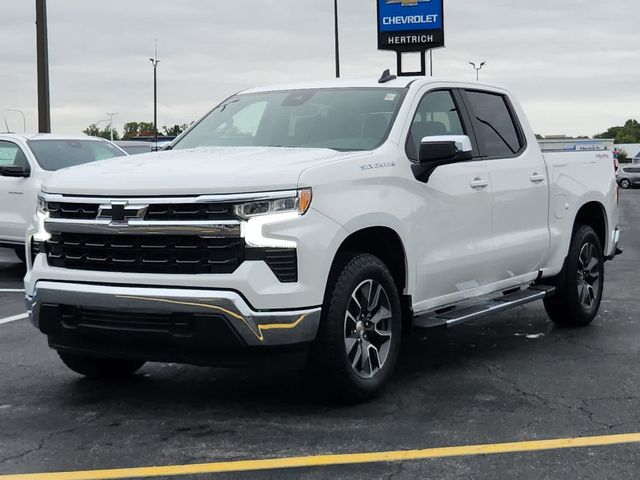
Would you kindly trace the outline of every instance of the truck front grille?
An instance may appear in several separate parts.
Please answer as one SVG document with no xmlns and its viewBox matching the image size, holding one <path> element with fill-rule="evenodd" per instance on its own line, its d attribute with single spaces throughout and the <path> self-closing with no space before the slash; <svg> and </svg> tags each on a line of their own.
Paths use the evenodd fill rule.
<svg viewBox="0 0 640 480">
<path fill-rule="evenodd" d="M 97 218 L 99 209 L 99 204 L 70 203 L 53 202 L 47 202 L 47 209 L 51 218 L 59 219 L 88 220 L 93 220 Z"/>
<path fill-rule="evenodd" d="M 149 204 L 143 219 L 147 221 L 220 221 L 233 220 L 233 206 L 227 203 L 169 203 L 165 204 Z M 95 204 L 56 202 L 48 202 L 47 207 L 50 218 L 59 219 L 84 220 L 95 220 L 99 217 L 100 204 Z"/>
<path fill-rule="evenodd" d="M 193 236 L 137 235 L 97 235 L 61 233 L 53 235 L 46 245 L 46 252 L 49 265 L 67 269 L 147 273 L 192 274 L 217 274 L 234 272 L 244 259 L 244 241 L 240 238 L 205 238 Z"/>
</svg>

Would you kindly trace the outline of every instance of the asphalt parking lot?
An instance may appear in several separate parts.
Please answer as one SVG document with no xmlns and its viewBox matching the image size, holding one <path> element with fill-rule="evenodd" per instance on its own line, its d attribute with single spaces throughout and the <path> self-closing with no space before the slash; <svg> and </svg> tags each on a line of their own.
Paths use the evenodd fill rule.
<svg viewBox="0 0 640 480">
<path fill-rule="evenodd" d="M 607 265 L 604 302 L 598 320 L 589 328 L 574 330 L 557 329 L 547 320 L 541 304 L 535 304 L 405 345 L 400 366 L 387 394 L 369 404 L 344 406 L 318 399 L 295 372 L 265 369 L 256 371 L 210 369 L 168 364 L 148 364 L 133 379 L 117 383 L 95 383 L 69 372 L 46 345 L 46 340 L 24 319 L 2 322 L 24 313 L 22 293 L 5 291 L 20 288 L 23 271 L 10 250 L 0 250 L 0 480 L 11 474 L 83 471 L 129 467 L 176 466 L 178 470 L 131 470 L 126 478 L 167 478 L 175 472 L 190 478 L 265 479 L 323 478 L 378 479 L 421 478 L 425 479 L 486 478 L 578 479 L 637 478 L 640 471 L 640 443 L 619 443 L 607 446 L 477 455 L 470 451 L 457 455 L 387 463 L 377 452 L 626 434 L 640 433 L 639 305 L 640 227 L 640 190 L 620 192 L 624 255 Z M 211 474 L 217 469 L 179 470 L 181 466 L 204 463 L 374 452 L 371 462 L 289 469 L 284 461 L 274 460 L 269 470 L 249 472 L 240 465 L 236 473 Z M 63 474 L 57 478 L 116 478 L 91 473 Z"/>
</svg>

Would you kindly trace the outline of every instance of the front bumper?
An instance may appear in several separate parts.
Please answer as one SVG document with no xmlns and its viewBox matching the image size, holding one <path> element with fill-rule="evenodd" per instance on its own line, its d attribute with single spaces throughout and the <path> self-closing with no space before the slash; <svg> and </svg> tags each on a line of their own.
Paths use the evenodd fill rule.
<svg viewBox="0 0 640 480">
<path fill-rule="evenodd" d="M 254 311 L 237 292 L 168 288 L 144 288 L 41 281 L 36 284 L 35 295 L 26 297 L 28 311 L 34 325 L 49 337 L 50 345 L 56 349 L 119 357 L 134 357 L 155 361 L 170 361 L 201 364 L 220 363 L 212 360 L 219 353 L 266 349 L 270 347 L 292 347 L 310 343 L 315 339 L 320 319 L 320 307 L 287 311 Z"/>
</svg>

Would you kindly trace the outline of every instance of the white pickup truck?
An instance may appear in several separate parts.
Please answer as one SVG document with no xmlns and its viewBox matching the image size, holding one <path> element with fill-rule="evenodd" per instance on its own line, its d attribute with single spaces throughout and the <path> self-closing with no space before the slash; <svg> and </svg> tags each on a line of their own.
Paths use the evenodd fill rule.
<svg viewBox="0 0 640 480">
<path fill-rule="evenodd" d="M 616 183 L 611 152 L 542 153 L 520 106 L 506 90 L 486 85 L 385 75 L 378 81 L 338 81 L 252 89 L 226 99 L 172 144 L 172 150 L 74 167 L 45 180 L 35 223 L 28 236 L 31 252 L 25 281 L 27 305 L 33 321 L 70 369 L 93 378 L 129 375 L 149 360 L 207 365 L 233 365 L 259 361 L 268 364 L 292 357 L 306 360 L 314 379 L 345 396 L 362 400 L 377 394 L 392 375 L 404 336 L 419 328 L 451 326 L 542 298 L 552 321 L 564 326 L 587 326 L 598 312 L 603 290 L 604 261 L 615 257 L 619 238 Z"/>
<path fill-rule="evenodd" d="M 126 155 L 124 151 L 104 139 L 82 135 L 63 135 L 41 134 L 22 135 L 14 134 L 0 134 L 0 247 L 14 249 L 18 257 L 24 261 L 25 257 L 25 233 L 34 215 L 42 181 L 54 171 L 88 162 Z"/>
</svg>

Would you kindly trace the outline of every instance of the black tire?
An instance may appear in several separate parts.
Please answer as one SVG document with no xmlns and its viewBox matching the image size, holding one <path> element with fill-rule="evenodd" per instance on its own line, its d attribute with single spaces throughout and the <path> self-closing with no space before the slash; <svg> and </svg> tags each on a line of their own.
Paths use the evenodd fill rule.
<svg viewBox="0 0 640 480">
<path fill-rule="evenodd" d="M 25 247 L 17 247 L 13 249 L 15 250 L 14 251 L 19 260 L 23 263 L 27 262 L 26 261 Z"/>
<path fill-rule="evenodd" d="M 116 379 L 129 376 L 138 370 L 144 365 L 144 361 L 122 359 L 104 358 L 65 352 L 58 352 L 61 359 L 66 366 L 77 373 L 93 379 Z"/>
<path fill-rule="evenodd" d="M 619 186 L 623 189 L 627 189 L 631 187 L 631 183 L 630 180 L 626 179 L 622 179 L 621 181 L 620 179 Z"/>
<path fill-rule="evenodd" d="M 548 315 L 554 323 L 567 327 L 577 327 L 589 325 L 597 315 L 601 303 L 604 279 L 604 259 L 603 250 L 599 239 L 592 227 L 584 225 L 577 227 L 573 235 L 565 269 L 561 275 L 562 280 L 554 295 L 544 300 L 545 309 Z M 586 266 L 584 265 L 586 256 L 590 256 Z"/>
<path fill-rule="evenodd" d="M 319 331 L 310 353 L 310 369 L 313 375 L 312 381 L 318 380 L 325 391 L 343 400 L 359 402 L 371 399 L 380 394 L 392 375 L 399 353 L 402 333 L 401 304 L 396 285 L 390 271 L 382 261 L 373 255 L 355 253 L 341 256 L 333 268 L 326 291 Z M 360 306 L 364 297 L 368 297 L 366 309 Z"/>
</svg>

